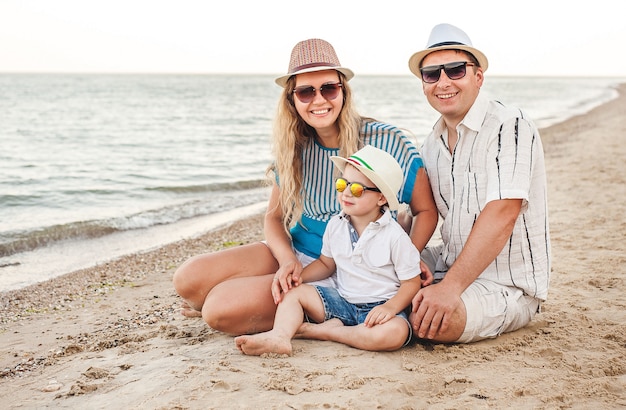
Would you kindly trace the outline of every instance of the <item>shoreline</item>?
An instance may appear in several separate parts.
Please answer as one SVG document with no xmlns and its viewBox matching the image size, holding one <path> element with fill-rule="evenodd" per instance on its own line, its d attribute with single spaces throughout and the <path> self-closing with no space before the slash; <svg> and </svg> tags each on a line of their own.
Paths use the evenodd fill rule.
<svg viewBox="0 0 626 410">
<path fill-rule="evenodd" d="M 263 201 L 255 204 L 243 206 L 226 211 L 181 220 L 171 224 L 156 225 L 149 228 L 122 231 L 96 238 L 85 240 L 71 240 L 63 241 L 38 249 L 13 255 L 5 258 L 6 264 L 0 267 L 0 293 L 12 290 L 17 290 L 80 270 L 88 269 L 132 254 L 148 252 L 184 239 L 193 239 L 234 222 L 239 219 L 264 212 L 267 202 Z"/>
<path fill-rule="evenodd" d="M 194 238 L 185 239 L 150 251 L 129 255 L 21 289 L 0 293 L 0 376 L 3 386 L 0 397 L 8 408 L 109 408 L 112 402 L 121 408 L 363 408 L 366 403 L 371 408 L 613 408 L 626 406 L 626 303 L 623 296 L 626 285 L 626 220 L 624 160 L 626 153 L 626 84 L 621 84 L 618 98 L 566 121 L 541 129 L 548 181 L 553 263 L 550 291 L 542 313 L 527 327 L 496 339 L 465 345 L 431 345 L 418 343 L 392 353 L 372 353 L 329 342 L 294 340 L 294 357 L 247 357 L 238 352 L 231 337 L 209 328 L 199 319 L 184 319 L 178 312 L 180 301 L 171 284 L 172 273 L 188 256 L 262 239 L 262 214 L 254 214 Z"/>
</svg>

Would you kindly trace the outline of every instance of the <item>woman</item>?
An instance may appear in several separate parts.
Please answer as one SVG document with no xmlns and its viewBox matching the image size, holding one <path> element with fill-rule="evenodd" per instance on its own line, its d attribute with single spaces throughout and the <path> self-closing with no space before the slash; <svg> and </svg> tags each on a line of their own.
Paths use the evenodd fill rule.
<svg viewBox="0 0 626 410">
<path fill-rule="evenodd" d="M 321 39 L 310 39 L 298 43 L 293 49 L 287 74 L 276 79 L 276 83 L 284 88 L 278 107 L 272 146 L 275 162 L 267 171 L 272 175 L 273 185 L 264 222 L 265 241 L 193 257 L 180 266 L 173 278 L 174 287 L 184 301 L 182 313 L 187 316 L 201 316 L 211 328 L 233 335 L 250 334 L 270 330 L 273 324 L 276 307 L 271 290 L 274 279 L 286 293 L 305 266 L 319 256 L 324 229 L 329 219 L 342 210 L 337 199 L 334 179 L 339 176 L 330 159 L 331 155 L 347 157 L 365 145 L 372 145 L 385 150 L 395 157 L 403 168 L 404 182 L 398 197 L 401 202 L 408 203 L 414 216 L 411 238 L 418 250 L 422 251 L 435 229 L 438 217 L 428 180 L 416 147 L 398 128 L 362 117 L 355 110 L 348 81 L 355 75 L 350 69 L 341 66 L 332 45 Z"/>
</svg>

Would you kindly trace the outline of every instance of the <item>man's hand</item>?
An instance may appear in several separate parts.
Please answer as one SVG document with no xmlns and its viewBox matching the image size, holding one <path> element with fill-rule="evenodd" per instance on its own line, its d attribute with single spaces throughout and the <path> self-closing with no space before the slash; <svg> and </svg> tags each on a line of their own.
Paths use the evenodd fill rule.
<svg viewBox="0 0 626 410">
<path fill-rule="evenodd" d="M 459 337 L 457 336 L 448 340 L 447 333 L 450 329 L 450 325 L 458 325 L 452 322 L 459 317 L 458 312 L 464 310 L 464 305 L 459 294 L 447 286 L 445 281 L 420 289 L 412 301 L 412 312 L 409 319 L 412 326 L 417 337 L 427 339 L 436 339 L 440 341 L 454 341 Z"/>
</svg>

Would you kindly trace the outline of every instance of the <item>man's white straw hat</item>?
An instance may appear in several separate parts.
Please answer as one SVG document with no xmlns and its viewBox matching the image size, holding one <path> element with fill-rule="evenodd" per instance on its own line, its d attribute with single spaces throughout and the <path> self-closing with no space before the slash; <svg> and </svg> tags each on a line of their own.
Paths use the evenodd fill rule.
<svg viewBox="0 0 626 410">
<path fill-rule="evenodd" d="M 435 51 L 451 49 L 462 50 L 469 52 L 476 58 L 480 67 L 485 71 L 488 69 L 488 59 L 481 51 L 473 47 L 472 43 L 469 37 L 464 31 L 457 27 L 447 23 L 443 23 L 437 25 L 432 29 L 425 49 L 415 53 L 409 58 L 409 67 L 412 73 L 421 79 L 421 74 L 420 69 L 422 61 L 427 55 Z"/>
</svg>

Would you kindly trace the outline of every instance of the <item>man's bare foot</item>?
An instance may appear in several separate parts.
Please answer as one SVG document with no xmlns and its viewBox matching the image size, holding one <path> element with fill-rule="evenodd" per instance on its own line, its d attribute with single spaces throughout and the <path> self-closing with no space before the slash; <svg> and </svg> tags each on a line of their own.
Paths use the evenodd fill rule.
<svg viewBox="0 0 626 410">
<path fill-rule="evenodd" d="M 270 353 L 285 354 L 290 356 L 293 354 L 292 347 L 290 340 L 271 334 L 271 332 L 259 333 L 261 334 L 239 336 L 234 339 L 237 347 L 241 352 L 247 355 L 254 355 L 258 356 L 264 353 Z"/>
<path fill-rule="evenodd" d="M 320 340 L 329 340 L 329 330 L 338 327 L 344 326 L 342 322 L 338 318 L 334 318 L 318 324 L 308 322 L 304 322 L 299 328 L 293 338 L 309 339 Z"/>
<path fill-rule="evenodd" d="M 180 311 L 182 315 L 188 318 L 192 318 L 201 317 L 202 313 L 192 308 L 184 299 L 181 305 L 181 311 Z"/>
</svg>

